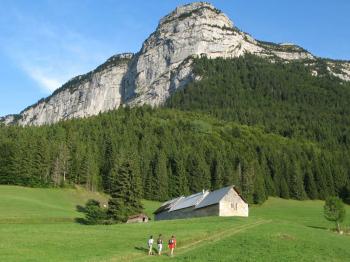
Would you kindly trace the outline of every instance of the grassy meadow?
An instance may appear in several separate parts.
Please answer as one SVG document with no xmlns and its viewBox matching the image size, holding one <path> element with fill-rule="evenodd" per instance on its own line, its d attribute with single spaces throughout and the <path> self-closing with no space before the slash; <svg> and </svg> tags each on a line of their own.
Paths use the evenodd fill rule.
<svg viewBox="0 0 350 262">
<path fill-rule="evenodd" d="M 94 198 L 106 202 L 106 197 L 101 194 L 88 192 L 82 189 L 37 189 L 9 186 L 0 186 L 0 261 L 166 261 L 170 259 L 174 261 L 329 261 L 350 261 L 350 236 L 337 234 L 328 229 L 334 226 L 323 218 L 323 201 L 296 201 L 271 198 L 261 206 L 251 207 L 249 218 L 227 218 L 213 217 L 171 221 L 152 222 L 145 224 L 129 224 L 106 226 L 86 226 L 73 222 L 83 215 L 76 211 L 76 206 L 84 204 L 87 199 Z M 154 256 L 148 257 L 146 247 L 147 238 L 151 233 L 155 236 L 160 233 L 164 235 L 165 241 L 172 234 L 176 235 L 178 244 L 174 258 L 167 257 L 166 251 L 162 257 Z M 156 202 L 144 201 L 145 212 L 150 215 L 160 204 Z M 347 219 L 343 224 L 350 228 L 350 207 L 347 207 Z"/>
</svg>

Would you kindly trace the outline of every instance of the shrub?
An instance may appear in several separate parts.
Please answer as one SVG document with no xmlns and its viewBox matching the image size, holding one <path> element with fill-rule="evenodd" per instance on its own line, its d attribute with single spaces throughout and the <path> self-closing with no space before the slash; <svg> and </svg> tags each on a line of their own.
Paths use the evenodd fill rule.
<svg viewBox="0 0 350 262">
<path fill-rule="evenodd" d="M 88 200 L 86 204 L 84 209 L 85 217 L 85 224 L 93 225 L 100 224 L 106 224 L 107 218 L 106 210 L 100 207 L 100 202 L 95 200 L 91 200 L 93 199 L 89 200 Z"/>
<path fill-rule="evenodd" d="M 337 227 L 337 231 L 340 232 L 340 223 L 344 221 L 346 213 L 345 207 L 341 199 L 337 197 L 329 197 L 326 201 L 324 207 L 324 215 L 327 220 L 335 222 Z"/>
</svg>

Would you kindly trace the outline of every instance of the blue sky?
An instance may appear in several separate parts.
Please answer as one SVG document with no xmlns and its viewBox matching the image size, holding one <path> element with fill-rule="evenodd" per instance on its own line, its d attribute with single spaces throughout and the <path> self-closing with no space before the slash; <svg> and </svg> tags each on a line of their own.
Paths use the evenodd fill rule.
<svg viewBox="0 0 350 262">
<path fill-rule="evenodd" d="M 142 43 L 156 27 L 160 18 L 173 10 L 176 6 L 191 2 L 179 0 L 134 0 L 130 1 L 108 0 L 0 0 L 0 116 L 12 113 L 17 113 L 27 106 L 48 95 L 55 89 L 75 75 L 86 73 L 105 61 L 109 57 L 117 53 L 138 51 Z M 240 29 L 250 34 L 257 39 L 276 42 L 292 42 L 302 46 L 318 56 L 350 60 L 350 0 L 236 0 L 213 0 L 212 3 L 227 14 Z"/>
</svg>

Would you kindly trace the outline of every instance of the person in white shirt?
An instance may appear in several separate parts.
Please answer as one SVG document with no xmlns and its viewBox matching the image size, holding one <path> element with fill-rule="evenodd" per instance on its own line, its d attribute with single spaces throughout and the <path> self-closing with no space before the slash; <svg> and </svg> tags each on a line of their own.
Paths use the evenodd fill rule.
<svg viewBox="0 0 350 262">
<path fill-rule="evenodd" d="M 150 236 L 149 240 L 148 241 L 148 246 L 149 250 L 148 255 L 153 255 L 153 242 L 154 244 L 153 236 Z"/>
</svg>

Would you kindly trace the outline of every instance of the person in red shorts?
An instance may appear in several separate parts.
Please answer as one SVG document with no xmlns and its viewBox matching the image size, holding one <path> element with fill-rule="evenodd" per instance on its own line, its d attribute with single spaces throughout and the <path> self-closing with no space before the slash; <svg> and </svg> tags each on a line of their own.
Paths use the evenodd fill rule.
<svg viewBox="0 0 350 262">
<path fill-rule="evenodd" d="M 168 245 L 168 246 L 170 250 L 170 256 L 173 256 L 174 250 L 176 246 L 176 240 L 175 236 L 172 236 L 170 240 L 169 238 Z"/>
</svg>

